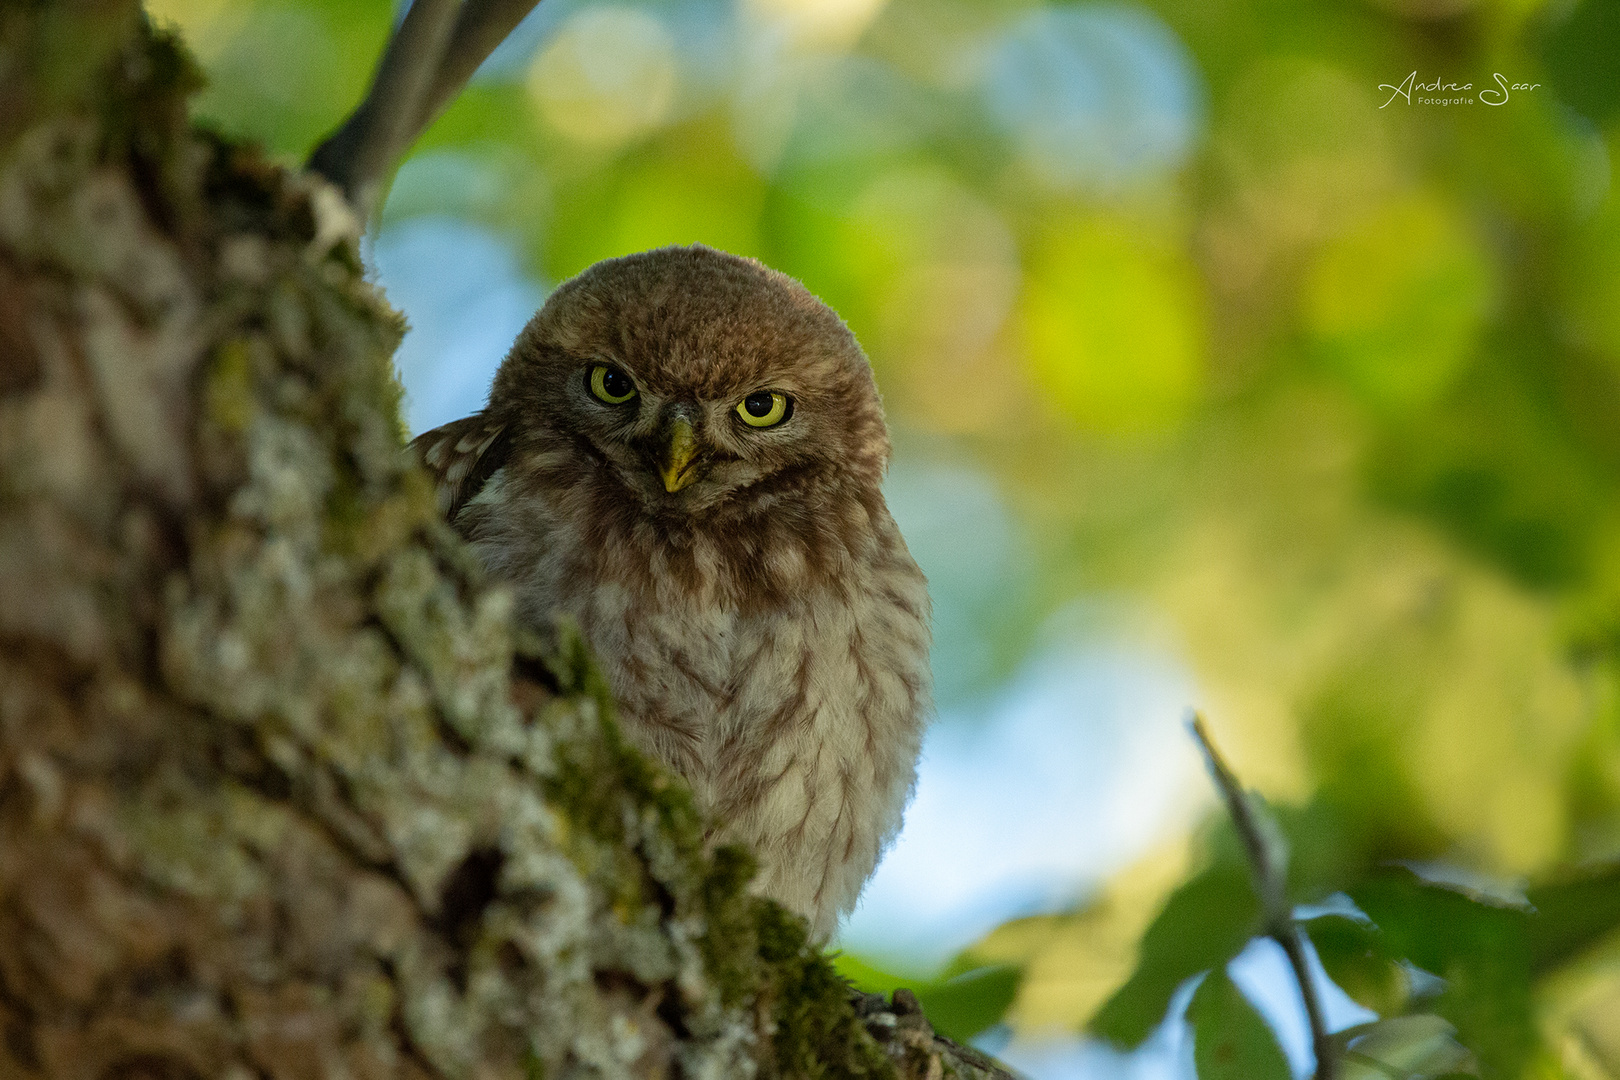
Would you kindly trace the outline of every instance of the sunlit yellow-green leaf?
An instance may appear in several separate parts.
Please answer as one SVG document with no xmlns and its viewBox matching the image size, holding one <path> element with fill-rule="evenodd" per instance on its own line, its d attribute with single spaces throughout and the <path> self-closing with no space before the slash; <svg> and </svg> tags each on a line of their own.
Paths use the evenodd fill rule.
<svg viewBox="0 0 1620 1080">
<path fill-rule="evenodd" d="M 1099 895 L 1077 913 L 1025 918 L 1006 923 L 970 948 L 964 955 L 975 964 L 1015 966 L 1024 973 L 1009 1018 L 1019 1028 L 1037 1030 L 1080 1029 L 1126 981 L 1136 966 L 1138 940 L 1187 870 L 1190 844 L 1180 841 L 1161 848 L 1114 877 Z"/>
<path fill-rule="evenodd" d="M 1031 382 L 1044 405 L 1094 431 L 1131 433 L 1169 429 L 1181 421 L 1197 401 L 1204 382 L 1205 334 L 1202 299 L 1188 261 L 1121 221 L 1090 218 L 1065 221 L 1043 236 L 1029 262 L 1020 308 Z"/>
<path fill-rule="evenodd" d="M 550 225 L 543 238 L 547 268 L 559 279 L 571 275 L 598 260 L 667 245 L 700 243 L 747 256 L 759 254 L 759 219 L 765 189 L 757 177 L 711 125 L 684 129 L 616 162 L 611 172 L 568 181 L 557 193 Z"/>
<path fill-rule="evenodd" d="M 333 131 L 362 95 L 389 28 L 391 5 L 384 0 L 343 0 L 322 5 L 287 0 L 159 0 L 148 8 L 158 22 L 179 25 L 202 62 L 210 82 L 192 106 L 196 115 L 237 136 L 259 141 L 275 152 L 297 159 L 307 155 L 321 138 Z"/>
<path fill-rule="evenodd" d="M 1135 973 L 1090 1020 L 1090 1031 L 1126 1048 L 1138 1046 L 1166 1015 L 1173 994 L 1182 983 L 1210 967 L 1220 971 L 1260 929 L 1260 907 L 1246 867 L 1234 859 L 1217 862 L 1173 892 L 1142 938 Z"/>
<path fill-rule="evenodd" d="M 536 104 L 548 123 L 570 138 L 582 143 L 618 145 L 659 126 L 669 115 L 675 99 L 679 75 L 674 39 L 655 14 L 636 8 L 602 4 L 576 13 L 536 57 L 527 84 Z"/>
<path fill-rule="evenodd" d="M 1563 266 L 1566 289 L 1561 297 L 1566 329 L 1579 342 L 1603 360 L 1611 370 L 1620 371 L 1620 198 L 1612 193 L 1604 212 L 1585 224 L 1576 243 L 1571 259 Z"/>
<path fill-rule="evenodd" d="M 1444 390 L 1465 365 L 1494 299 L 1493 271 L 1485 255 L 1454 209 L 1434 198 L 1421 196 L 1392 201 L 1325 246 L 1304 282 L 1304 313 L 1307 325 L 1331 368 L 1376 408 L 1399 411 L 1427 403 Z"/>
</svg>

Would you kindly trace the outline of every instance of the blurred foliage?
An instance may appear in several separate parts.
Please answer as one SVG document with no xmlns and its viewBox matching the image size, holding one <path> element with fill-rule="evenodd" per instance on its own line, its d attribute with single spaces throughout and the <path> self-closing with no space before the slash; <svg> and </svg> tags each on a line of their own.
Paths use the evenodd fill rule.
<svg viewBox="0 0 1620 1080">
<path fill-rule="evenodd" d="M 1032 626 L 1081 595 L 1128 594 L 1169 621 L 1239 774 L 1272 798 L 1294 847 L 1291 887 L 1302 904 L 1342 893 L 1360 914 L 1320 916 L 1305 926 L 1327 970 L 1353 998 L 1390 1020 L 1346 1039 L 1352 1052 L 1402 1073 L 1461 1069 L 1489 1076 L 1620 1077 L 1620 859 L 1620 199 L 1609 173 L 1620 138 L 1620 3 L 1615 0 L 1189 0 L 1043 5 L 1030 0 L 549 0 L 424 139 L 397 179 L 384 222 L 450 214 L 509 236 L 536 277 L 552 283 L 599 258 L 664 243 L 701 241 L 760 258 L 800 278 L 842 313 L 871 352 L 899 441 L 987 480 L 1015 521 L 1022 582 L 1007 641 L 957 694 L 981 691 L 1012 670 Z M 1125 1044 L 1140 1042 L 1186 979 L 1210 970 L 1192 1000 L 1202 1074 L 1266 1076 L 1278 1061 L 1259 1021 L 1221 971 L 1257 928 L 1236 848 L 1218 827 L 1143 858 L 1076 911 L 1007 924 L 922 988 L 948 1029 L 967 1035 L 1001 1015 L 1020 1032 L 1087 1025 Z M 204 118 L 297 158 L 358 98 L 391 15 L 384 0 L 152 0 L 154 14 L 180 23 L 214 81 L 196 107 Z M 1407 76 L 1471 85 L 1472 104 L 1442 106 L 1392 94 Z M 1439 867 L 1524 888 L 1512 902 L 1444 885 L 1404 867 Z M 1517 90 L 1493 106 L 1496 72 Z"/>
<path fill-rule="evenodd" d="M 963 957 L 932 977 L 886 971 L 853 955 L 841 954 L 835 958 L 835 968 L 851 983 L 870 993 L 892 994 L 894 990 L 904 987 L 914 992 L 935 1030 L 959 1042 L 966 1042 L 1001 1021 L 1015 997 L 1023 971 L 1016 965 L 974 963 L 971 957 Z"/>
<path fill-rule="evenodd" d="M 1291 1080 L 1289 1065 L 1269 1026 L 1222 969 L 1212 971 L 1201 981 L 1188 1007 L 1188 1017 L 1195 1034 L 1195 1064 L 1200 1080 Z"/>
</svg>

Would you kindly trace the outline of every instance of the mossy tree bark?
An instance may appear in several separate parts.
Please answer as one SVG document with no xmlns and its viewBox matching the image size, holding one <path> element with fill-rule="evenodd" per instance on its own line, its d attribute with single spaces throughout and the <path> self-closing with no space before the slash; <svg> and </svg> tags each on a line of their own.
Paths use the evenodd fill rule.
<svg viewBox="0 0 1620 1080">
<path fill-rule="evenodd" d="M 405 462 L 391 361 L 401 322 L 362 279 L 351 215 L 333 188 L 189 126 L 183 105 L 197 78 L 179 44 L 150 30 L 134 0 L 18 1 L 0 8 L 0 1078 L 743 1076 L 993 1076 L 989 1062 L 935 1037 L 919 1014 L 851 996 L 790 915 L 747 894 L 748 855 L 703 847 L 703 829 L 682 786 L 617 741 L 608 698 L 577 642 L 549 654 L 514 633 L 502 593 L 488 590 L 436 512 L 428 481 Z"/>
</svg>

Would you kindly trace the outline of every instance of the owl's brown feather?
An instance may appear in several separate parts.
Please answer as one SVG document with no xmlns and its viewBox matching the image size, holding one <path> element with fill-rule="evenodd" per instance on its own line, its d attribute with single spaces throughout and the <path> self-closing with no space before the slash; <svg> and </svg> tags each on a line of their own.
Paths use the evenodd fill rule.
<svg viewBox="0 0 1620 1080">
<path fill-rule="evenodd" d="M 682 774 L 725 838 L 751 845 L 762 861 L 756 888 L 806 916 L 823 939 L 850 908 L 901 820 L 929 706 L 927 587 L 886 508 L 880 488 L 890 446 L 867 359 L 841 320 L 797 283 L 750 260 L 692 246 L 601 262 L 558 288 L 520 336 L 497 375 L 483 412 L 425 434 L 415 444 L 437 477 L 447 514 L 492 572 L 513 587 L 520 618 L 541 626 L 561 611 L 578 622 L 603 666 L 628 737 Z M 755 428 L 740 411 L 755 394 L 762 412 L 776 394 L 792 404 L 781 422 Z M 592 373 L 601 366 L 616 374 L 593 390 Z"/>
<path fill-rule="evenodd" d="M 440 511 L 450 520 L 454 520 L 465 504 L 481 490 L 484 484 L 504 463 L 508 447 L 504 424 L 492 423 L 480 413 L 441 426 L 424 433 L 412 440 L 410 447 L 435 478 Z"/>
</svg>

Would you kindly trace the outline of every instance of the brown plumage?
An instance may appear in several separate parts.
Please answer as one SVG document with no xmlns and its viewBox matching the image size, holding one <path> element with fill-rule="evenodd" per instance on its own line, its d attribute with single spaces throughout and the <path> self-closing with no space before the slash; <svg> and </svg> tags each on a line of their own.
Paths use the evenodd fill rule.
<svg viewBox="0 0 1620 1080">
<path fill-rule="evenodd" d="M 445 511 L 495 575 L 514 589 L 520 619 L 542 627 L 561 612 L 577 621 L 605 669 L 627 736 L 682 774 L 727 839 L 747 843 L 762 860 L 756 889 L 806 916 L 823 940 L 849 910 L 897 827 L 911 788 L 929 699 L 927 591 L 879 491 L 890 445 L 867 358 L 837 316 L 795 281 L 755 262 L 694 245 L 600 262 L 558 288 L 520 336 L 500 369 L 483 412 L 423 434 L 413 444 L 438 477 Z"/>
</svg>

